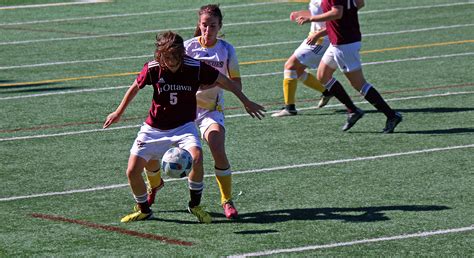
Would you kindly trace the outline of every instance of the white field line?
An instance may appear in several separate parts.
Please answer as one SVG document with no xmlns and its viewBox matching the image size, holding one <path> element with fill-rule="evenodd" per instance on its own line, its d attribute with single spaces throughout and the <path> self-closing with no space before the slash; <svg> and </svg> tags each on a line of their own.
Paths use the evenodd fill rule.
<svg viewBox="0 0 474 258">
<path fill-rule="evenodd" d="M 142 17 L 142 16 L 162 14 L 176 13 L 191 12 L 197 12 L 200 8 L 192 8 L 188 9 L 182 9 L 166 10 L 146 12 L 130 13 L 117 14 L 96 16 L 77 17 L 60 19 L 44 20 L 28 21 L 24 22 L 4 23 L 0 23 L 0 26 L 30 25 L 32 24 L 55 23 L 62 22 L 81 21 L 85 20 L 87 21 L 101 19 L 118 18 L 138 16 Z M 274 2 L 262 2 L 260 3 L 253 3 L 234 5 L 221 5 L 219 9 L 227 9 L 244 7 L 251 7 L 264 5 L 275 4 Z"/>
<path fill-rule="evenodd" d="M 135 128 L 139 127 L 141 125 L 127 125 L 125 126 L 121 126 L 104 129 L 100 128 L 87 130 L 75 131 L 58 133 L 23 136 L 4 138 L 0 138 L 0 142 L 36 139 L 62 136 L 66 136 L 82 134 L 90 133 L 103 132 L 107 132 L 113 130 L 117 130 Z M 461 95 L 470 94 L 474 94 L 474 91 L 470 91 L 466 92 L 450 92 L 438 94 L 434 94 L 414 96 L 396 98 L 390 99 L 386 99 L 387 102 L 400 101 L 417 99 L 421 99 L 437 97 L 441 97 Z M 240 114 L 226 115 L 226 118 L 231 118 L 242 117 L 249 116 L 245 112 Z M 335 104 L 333 105 L 326 105 L 327 108 L 342 106 L 342 104 Z M 309 107 L 305 108 L 299 108 L 299 110 L 307 110 L 316 109 L 316 107 Z M 355 104 L 367 104 L 367 101 L 361 101 L 359 102 L 355 102 Z M 277 110 L 274 110 L 266 112 L 270 113 L 274 113 L 279 111 Z"/>
<path fill-rule="evenodd" d="M 467 145 L 462 145 L 418 150 L 396 153 L 391 153 L 372 156 L 359 157 L 355 158 L 335 160 L 311 163 L 292 165 L 274 167 L 239 171 L 234 171 L 233 174 L 240 174 L 259 173 L 270 172 L 307 167 L 315 167 L 361 161 L 367 161 L 402 156 L 409 156 L 419 154 L 423 154 L 435 152 L 455 150 L 463 149 L 474 148 L 474 144 L 469 144 Z M 65 195 L 86 192 L 98 191 L 103 190 L 120 188 L 128 186 L 128 184 L 116 184 L 118 185 L 100 186 L 91 188 L 72 190 L 60 192 L 53 192 L 20 196 L 4 197 L 0 198 L 0 202 L 13 201 L 13 200 L 28 199 L 40 197 L 50 196 Z M 187 178 L 183 178 L 181 179 L 166 179 L 165 182 L 187 180 Z M 215 176 L 213 175 L 205 175 L 206 178 Z"/>
<path fill-rule="evenodd" d="M 32 40 L 0 42 L 0 46 L 7 45 L 13 45 L 24 44 L 45 42 L 73 40 L 92 39 L 108 37 L 120 37 L 124 36 L 137 35 L 151 33 L 156 33 L 170 30 L 174 31 L 189 30 L 194 30 L 197 26 L 190 26 L 188 27 L 168 28 L 162 29 L 142 31 L 129 32 L 119 33 L 106 34 L 87 36 L 68 37 L 60 38 L 52 38 Z M 226 27 L 247 25 L 251 25 L 266 24 L 282 22 L 288 22 L 290 19 L 278 19 L 276 20 L 253 21 L 245 22 L 233 23 L 229 23 L 225 25 Z"/>
<path fill-rule="evenodd" d="M 0 23 L 0 26 L 27 25 L 32 24 L 36 24 L 60 22 L 66 22 L 87 20 L 87 21 L 99 19 L 118 18 L 136 16 L 141 16 L 163 14 L 172 13 L 193 12 L 198 11 L 198 8 L 193 8 L 189 9 L 180 9 L 159 11 L 147 12 L 130 13 L 95 16 L 77 17 L 60 19 L 44 20 L 39 20 L 22 22 L 4 23 Z M 358 14 L 365 14 L 386 12 L 403 11 L 423 9 L 458 6 L 462 5 L 473 4 L 473 2 L 457 2 L 459 3 L 441 4 L 437 5 L 419 6 L 396 8 L 385 9 L 366 11 L 362 11 Z M 245 7 L 249 7 L 263 5 L 276 4 L 273 0 L 272 2 L 251 3 L 247 4 L 237 5 L 221 5 L 220 8 L 223 9 L 227 9 Z"/>
<path fill-rule="evenodd" d="M 52 7 L 63 6 L 74 5 L 91 4 L 98 3 L 111 2 L 107 0 L 88 0 L 86 1 L 81 1 L 69 2 L 57 3 L 41 4 L 27 5 L 7 6 L 0 6 L 0 10 L 8 10 L 17 9 L 36 8 Z"/>
<path fill-rule="evenodd" d="M 241 257 L 264 256 L 277 254 L 290 253 L 323 249 L 335 248 L 340 247 L 347 246 L 351 246 L 359 244 L 363 244 L 379 242 L 387 241 L 400 240 L 412 238 L 425 237 L 455 233 L 467 232 L 474 230 L 474 225 L 470 225 L 472 226 L 458 228 L 454 228 L 442 230 L 428 231 L 416 233 L 382 237 L 369 239 L 365 239 L 346 242 L 341 242 L 329 244 L 308 246 L 294 248 L 288 249 L 280 249 L 272 250 L 250 253 L 227 256 L 234 258 Z"/>
<path fill-rule="evenodd" d="M 46 63 L 32 64 L 9 66 L 0 67 L 0 70 L 5 70 L 23 68 L 29 68 L 59 65 L 100 62 L 109 61 L 123 60 L 145 58 L 149 58 L 154 55 L 149 54 L 147 55 L 130 56 L 122 57 L 117 57 L 97 59 L 84 60 L 64 61 L 50 62 Z M 453 28 L 467 27 L 474 26 L 474 24 L 457 24 L 459 25 L 433 27 L 408 30 L 396 31 L 390 32 L 374 33 L 364 34 L 363 37 L 386 36 L 391 35 L 423 32 L 436 30 L 455 29 Z M 301 43 L 301 40 L 297 41 L 289 41 L 269 43 L 251 45 L 243 46 L 237 46 L 234 48 L 239 49 L 254 48 L 270 46 L 289 44 L 297 43 Z"/>
<path fill-rule="evenodd" d="M 124 33 L 105 34 L 92 36 L 84 36 L 72 37 L 58 38 L 40 39 L 34 40 L 16 41 L 4 42 L 0 42 L 0 45 L 12 45 L 45 42 L 70 40 L 91 39 L 107 37 L 124 36 L 142 34 L 151 33 L 155 33 L 163 31 L 171 30 L 176 31 L 182 30 L 195 29 L 195 26 L 192 27 L 170 28 L 164 29 L 144 31 Z M 409 10 L 414 9 L 431 8 L 446 7 L 452 5 L 473 4 L 471 3 L 455 3 L 451 4 L 436 5 L 426 6 L 418 6 L 403 8 L 388 9 L 374 10 L 365 12 L 361 12 L 361 14 L 368 13 L 389 12 L 398 9 Z M 287 17 L 286 19 L 273 20 L 250 22 L 232 23 L 228 23 L 224 26 L 234 26 L 249 25 L 264 24 L 276 22 L 291 22 Z"/>
<path fill-rule="evenodd" d="M 88 89 L 75 90 L 63 91 L 44 93 L 33 94 L 27 95 L 21 95 L 5 97 L 0 97 L 0 101 L 3 100 L 21 99 L 25 98 L 40 97 L 57 95 L 74 94 L 91 92 L 109 90 L 114 90 L 124 88 L 128 88 L 129 85 L 125 86 L 108 87 Z M 375 62 L 363 63 L 364 66 L 369 65 L 376 65 L 388 63 L 406 62 L 413 61 L 420 61 L 432 59 L 444 58 L 474 55 L 474 52 L 468 52 L 466 53 L 452 54 L 437 56 L 429 56 L 413 58 L 379 61 Z M 247 78 L 268 76 L 272 76 L 279 75 L 283 74 L 283 72 L 273 72 L 271 73 L 267 73 L 248 75 L 242 75 L 242 78 Z"/>
</svg>

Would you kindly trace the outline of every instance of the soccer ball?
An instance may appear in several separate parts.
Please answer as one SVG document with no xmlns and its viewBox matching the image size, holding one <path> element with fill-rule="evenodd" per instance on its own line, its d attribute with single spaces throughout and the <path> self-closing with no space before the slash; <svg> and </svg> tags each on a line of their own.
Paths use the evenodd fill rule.
<svg viewBox="0 0 474 258">
<path fill-rule="evenodd" d="M 188 176 L 191 170 L 193 162 L 193 159 L 191 155 L 187 150 L 177 147 L 173 147 L 166 151 L 161 160 L 161 165 L 162 169 L 168 177 L 175 178 L 180 178 Z"/>
</svg>

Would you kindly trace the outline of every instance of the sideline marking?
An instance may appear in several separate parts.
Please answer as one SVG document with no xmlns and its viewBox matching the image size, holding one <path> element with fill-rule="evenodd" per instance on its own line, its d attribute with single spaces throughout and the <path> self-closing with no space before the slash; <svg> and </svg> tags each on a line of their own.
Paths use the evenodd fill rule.
<svg viewBox="0 0 474 258">
<path fill-rule="evenodd" d="M 169 244 L 184 246 L 191 246 L 195 243 L 170 238 L 163 236 L 147 233 L 143 233 L 136 231 L 129 230 L 122 228 L 114 226 L 98 224 L 86 221 L 50 215 L 35 213 L 31 213 L 30 216 L 41 219 L 64 222 L 81 225 L 86 227 L 108 231 L 119 233 L 132 236 L 143 238 L 147 239 L 156 240 Z"/>
<path fill-rule="evenodd" d="M 466 227 L 456 228 L 442 230 L 419 232 L 420 233 L 407 234 L 392 236 L 378 237 L 380 238 L 365 239 L 346 242 L 342 242 L 329 244 L 308 246 L 286 249 L 280 249 L 272 250 L 250 253 L 227 256 L 230 257 L 240 257 L 261 256 L 265 256 L 275 254 L 290 253 L 306 251 L 312 250 L 325 249 L 362 244 L 378 242 L 387 241 L 398 240 L 412 238 L 420 237 L 424 237 L 454 233 L 466 232 L 474 230 L 474 225 Z"/>
<path fill-rule="evenodd" d="M 13 10 L 17 9 L 36 8 L 51 7 L 62 6 L 73 5 L 92 4 L 99 3 L 112 2 L 108 0 L 83 0 L 81 1 L 69 2 L 57 3 L 41 4 L 27 5 L 7 6 L 0 6 L 0 10 Z"/>
<path fill-rule="evenodd" d="M 68 37 L 60 38 L 49 38 L 32 40 L 16 41 L 12 41 L 0 42 L 0 46 L 5 45 L 15 45 L 32 43 L 36 43 L 56 41 L 78 40 L 87 39 L 98 39 L 96 38 L 119 37 L 137 35 L 162 32 L 171 30 L 171 31 L 194 30 L 197 26 L 188 26 L 190 27 L 169 28 L 150 30 L 144 31 L 126 32 L 106 34 L 87 36 Z M 259 21 L 253 21 L 233 23 L 226 24 L 225 26 L 228 27 L 247 25 L 270 24 L 281 22 L 287 22 L 290 20 L 286 18 L 284 19 L 271 20 Z"/>
<path fill-rule="evenodd" d="M 181 13 L 185 11 L 198 11 L 198 8 L 193 9 L 168 10 L 148 12 L 130 13 L 116 14 L 97 16 L 79 17 L 59 19 L 45 20 L 41 20 L 21 22 L 5 23 L 0 24 L 0 26 L 23 25 L 30 24 L 34 24 L 56 22 L 65 22 L 87 20 L 113 18 L 135 16 L 154 15 L 158 14 L 171 13 Z M 432 8 L 456 6 L 469 4 L 473 4 L 474 2 L 460 2 L 456 3 L 422 6 L 405 7 L 397 8 L 382 9 L 367 11 L 362 11 L 358 14 L 365 14 L 383 12 L 390 12 L 404 10 L 428 9 Z M 225 9 L 234 8 L 255 6 L 262 5 L 275 4 L 275 1 L 270 1 L 272 2 L 252 3 L 245 4 L 239 5 L 228 5 L 220 6 L 221 9 Z"/>
<path fill-rule="evenodd" d="M 1 23 L 0 26 L 25 25 L 32 24 L 36 24 L 58 22 L 66 22 L 87 20 L 88 21 L 96 19 L 119 18 L 123 17 L 138 16 L 152 15 L 174 13 L 182 13 L 188 11 L 194 12 L 199 11 L 199 8 L 192 9 L 184 9 L 166 10 L 146 12 L 115 14 L 108 15 L 94 16 L 79 17 L 58 19 L 46 20 L 41 20 L 21 22 L 5 23 Z M 275 4 L 272 2 L 264 2 L 260 3 L 250 3 L 238 5 L 228 5 L 220 6 L 220 9 L 225 9 L 245 7 L 249 7 L 262 5 Z"/>
<path fill-rule="evenodd" d="M 435 152 L 461 149 L 474 148 L 474 144 L 469 144 L 467 145 L 452 146 L 446 147 L 436 148 L 417 150 L 397 153 L 393 153 L 370 156 L 336 160 L 294 165 L 282 166 L 266 168 L 238 171 L 233 171 L 233 174 L 239 174 L 258 173 L 276 171 L 283 170 L 306 167 L 314 167 L 360 161 L 373 160 L 392 157 L 403 156 Z M 62 192 L 54 192 L 21 196 L 17 196 L 0 198 L 0 202 L 4 202 L 16 200 L 36 198 L 39 197 L 63 195 L 104 190 L 128 187 L 128 184 L 119 184 L 107 186 L 90 188 L 86 189 L 71 190 Z M 182 178 L 180 179 L 166 179 L 165 182 L 187 180 L 187 178 Z M 214 175 L 208 175 L 210 174 L 204 176 L 205 178 L 214 177 Z"/>
</svg>

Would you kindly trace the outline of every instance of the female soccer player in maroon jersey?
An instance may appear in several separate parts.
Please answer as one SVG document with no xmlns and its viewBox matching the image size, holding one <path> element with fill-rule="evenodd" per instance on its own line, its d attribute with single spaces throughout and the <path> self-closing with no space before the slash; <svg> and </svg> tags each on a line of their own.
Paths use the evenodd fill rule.
<svg viewBox="0 0 474 258">
<path fill-rule="evenodd" d="M 153 213 L 148 202 L 148 193 L 142 175 L 143 170 L 148 162 L 159 164 L 158 160 L 172 145 L 188 150 L 193 158 L 193 167 L 188 177 L 188 183 L 191 199 L 188 205 L 189 212 L 197 217 L 200 223 L 211 223 L 211 216 L 200 207 L 202 192 L 204 187 L 203 180 L 204 176 L 202 160 L 202 152 L 200 138 L 194 122 L 196 115 L 196 92 L 207 85 L 216 85 L 235 94 L 243 104 L 247 112 L 253 117 L 260 119 L 264 116 L 264 108 L 248 99 L 236 84 L 210 66 L 202 62 L 185 55 L 183 40 L 178 34 L 171 32 L 166 32 L 157 36 L 156 45 L 155 60 L 145 64 L 141 72 L 126 93 L 117 109 L 108 116 L 103 126 L 105 128 L 118 121 L 129 104 L 140 90 L 147 85 L 152 85 L 154 90 L 153 98 L 149 114 L 138 135 L 130 151 L 130 155 L 126 173 L 138 210 L 122 218 L 121 222 L 126 222 L 149 219 L 153 217 Z"/>
<path fill-rule="evenodd" d="M 333 74 L 338 67 L 343 72 L 350 82 L 352 86 L 362 94 L 367 101 L 373 105 L 376 109 L 385 114 L 387 118 L 385 127 L 383 133 L 392 133 L 397 125 L 402 121 L 402 115 L 394 110 L 389 106 L 378 92 L 365 78 L 362 71 L 362 66 L 359 53 L 361 46 L 361 35 L 358 18 L 358 10 L 364 6 L 364 0 L 323 0 L 322 5 L 324 13 L 309 17 L 299 16 L 296 21 L 300 24 L 325 21 L 328 35 L 331 44 L 325 53 L 319 66 L 317 71 L 318 79 L 324 84 L 327 89 L 331 89 L 335 85 L 340 86 L 339 82 L 333 78 Z M 363 112 L 360 110 L 349 115 L 355 118 L 363 116 Z"/>
</svg>

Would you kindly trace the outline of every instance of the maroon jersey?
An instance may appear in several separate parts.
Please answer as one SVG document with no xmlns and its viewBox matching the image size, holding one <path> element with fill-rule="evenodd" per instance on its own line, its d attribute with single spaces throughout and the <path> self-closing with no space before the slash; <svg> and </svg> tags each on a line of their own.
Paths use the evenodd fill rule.
<svg viewBox="0 0 474 258">
<path fill-rule="evenodd" d="M 196 92 L 201 84 L 213 84 L 217 79 L 219 72 L 210 66 L 202 62 L 185 55 L 182 66 L 174 73 L 166 69 L 161 68 L 157 61 L 153 61 L 146 63 L 137 78 L 138 85 L 140 89 L 148 85 L 152 85 L 154 89 L 153 98 L 149 114 L 145 122 L 152 127 L 164 130 L 174 129 L 189 122 L 194 121 L 196 116 Z"/>
<path fill-rule="evenodd" d="M 322 7 L 324 12 L 327 12 L 331 10 L 333 6 L 343 6 L 343 15 L 341 19 L 329 21 L 326 22 L 326 27 L 329 39 L 332 45 L 339 45 L 352 43 L 361 41 L 361 34 L 359 26 L 358 15 L 358 10 L 353 1 L 354 0 L 322 0 Z"/>
</svg>

